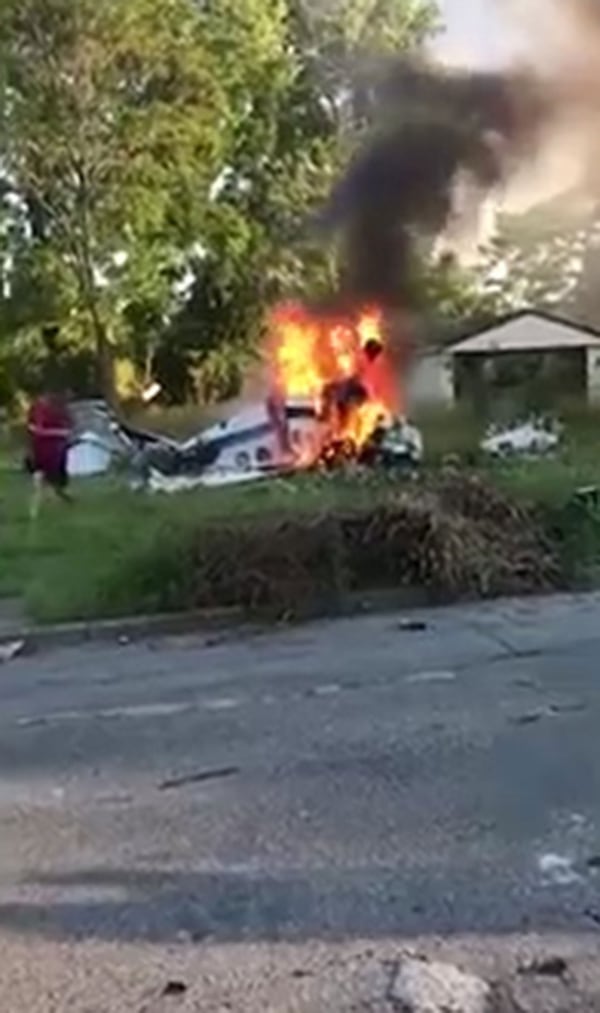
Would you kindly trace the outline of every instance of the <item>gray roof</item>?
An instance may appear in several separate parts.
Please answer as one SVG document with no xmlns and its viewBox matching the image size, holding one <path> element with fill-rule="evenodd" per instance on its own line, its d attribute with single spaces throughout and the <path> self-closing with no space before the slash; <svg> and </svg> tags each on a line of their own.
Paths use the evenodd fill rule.
<svg viewBox="0 0 600 1013">
<path fill-rule="evenodd" d="M 600 335 L 590 329 L 542 313 L 524 312 L 501 321 L 481 332 L 463 340 L 447 349 L 450 355 L 485 354 L 505 352 L 559 350 L 596 347 L 600 350 Z"/>
</svg>

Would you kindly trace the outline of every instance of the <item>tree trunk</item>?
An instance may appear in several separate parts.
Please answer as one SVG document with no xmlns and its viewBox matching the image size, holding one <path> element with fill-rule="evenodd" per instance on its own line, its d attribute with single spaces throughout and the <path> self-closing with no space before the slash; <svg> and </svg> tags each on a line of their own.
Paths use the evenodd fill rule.
<svg viewBox="0 0 600 1013">
<path fill-rule="evenodd" d="M 114 361 L 106 326 L 99 310 L 96 284 L 93 265 L 92 244 L 89 209 L 89 190 L 84 166 L 79 166 L 80 188 L 80 242 L 76 245 L 80 290 L 89 315 L 95 344 L 97 381 L 100 392 L 110 406 L 116 407 L 117 400 Z"/>
<path fill-rule="evenodd" d="M 95 306 L 90 305 L 90 313 L 95 342 L 96 358 L 96 374 L 99 391 L 111 407 L 116 407 L 117 397 L 114 362 L 112 351 L 105 326 L 99 315 Z"/>
<path fill-rule="evenodd" d="M 94 341 L 96 381 L 100 395 L 106 400 L 111 407 L 116 407 L 117 397 L 115 379 L 114 361 L 106 326 L 102 318 L 97 302 L 95 286 L 88 256 L 84 258 L 83 269 L 79 276 L 80 289 L 83 302 L 88 314 Z"/>
</svg>

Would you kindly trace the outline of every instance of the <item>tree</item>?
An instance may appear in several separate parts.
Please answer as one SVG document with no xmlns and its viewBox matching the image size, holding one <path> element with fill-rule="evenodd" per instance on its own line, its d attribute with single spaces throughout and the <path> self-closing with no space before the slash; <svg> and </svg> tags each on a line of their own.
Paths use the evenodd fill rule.
<svg viewBox="0 0 600 1013">
<path fill-rule="evenodd" d="M 574 227 L 567 231 L 563 229 L 552 236 L 527 245 L 515 241 L 499 240 L 483 253 L 479 271 L 482 290 L 493 296 L 503 295 L 511 310 L 526 306 L 553 311 L 576 317 L 580 322 L 595 326 L 600 326 L 600 308 L 596 293 L 596 284 L 600 235 L 600 221 L 595 215 L 586 227 Z"/>
<path fill-rule="evenodd" d="M 7 327 L 22 336 L 44 323 L 58 324 L 76 348 L 94 352 L 103 389 L 112 394 L 114 356 L 124 354 L 144 369 L 178 350 L 190 363 L 239 361 L 255 346 L 267 302 L 289 292 L 319 293 L 334 284 L 334 255 L 316 244 L 308 224 L 368 119 L 359 67 L 367 56 L 420 46 L 434 25 L 435 7 L 429 0 L 340 0 L 324 8 L 298 0 L 101 0 L 5 0 L 0 10 L 0 161 L 15 223 L 1 314 Z M 36 312 L 24 311 L 26 285 L 37 288 Z"/>
<path fill-rule="evenodd" d="M 242 75 L 226 45 L 226 15 L 237 18 L 248 3 L 221 3 L 218 18 L 191 0 L 5 0 L 0 18 L 4 73 L 2 85 L 2 160 L 10 186 L 28 208 L 30 242 L 76 286 L 66 302 L 84 318 L 93 340 L 105 392 L 112 391 L 112 357 L 122 341 L 127 309 L 139 303 L 162 315 L 171 300 L 173 277 L 184 268 L 185 252 L 201 231 L 211 186 L 222 164 L 229 132 L 235 129 L 239 112 L 233 105 Z M 260 16 L 246 43 L 246 56 L 251 49 L 255 67 L 268 61 L 269 47 L 277 43 L 277 18 L 271 26 Z"/>
<path fill-rule="evenodd" d="M 557 313 L 583 325 L 600 328 L 600 305 L 596 285 L 600 254 L 600 217 L 598 203 L 583 191 L 570 191 L 518 215 L 502 215 L 498 217 L 495 235 L 481 248 L 474 259 L 470 250 L 468 267 L 449 256 L 438 259 L 425 255 L 417 278 L 421 309 L 428 315 L 431 325 L 429 330 L 434 341 L 453 340 L 460 331 L 483 326 L 501 316 L 528 309 Z"/>
<path fill-rule="evenodd" d="M 506 291 L 488 290 L 478 268 L 465 267 L 450 257 L 439 259 L 423 256 L 415 267 L 413 280 L 414 310 L 420 314 L 422 339 L 434 348 L 453 343 L 467 331 L 483 328 L 514 308 L 510 298 L 512 294 Z"/>
<path fill-rule="evenodd" d="M 351 149 L 359 142 L 374 113 L 366 98 L 366 82 L 372 83 L 382 57 L 419 48 L 436 25 L 436 6 L 428 0 L 344 0 L 330 5 L 286 0 L 285 36 L 282 45 L 284 57 L 274 75 L 271 67 L 260 79 L 249 80 L 244 102 L 253 114 L 239 120 L 210 213 L 205 256 L 196 262 L 189 298 L 166 331 L 161 346 L 160 362 L 173 371 L 176 349 L 197 362 L 199 349 L 207 350 L 210 374 L 216 358 L 229 377 L 231 355 L 242 367 L 257 342 L 265 317 L 265 306 L 285 295 L 306 295 L 315 299 L 335 290 L 337 268 L 335 251 L 324 247 L 311 228 L 312 217 L 327 196 Z M 219 339 L 207 349 L 206 335 Z"/>
</svg>

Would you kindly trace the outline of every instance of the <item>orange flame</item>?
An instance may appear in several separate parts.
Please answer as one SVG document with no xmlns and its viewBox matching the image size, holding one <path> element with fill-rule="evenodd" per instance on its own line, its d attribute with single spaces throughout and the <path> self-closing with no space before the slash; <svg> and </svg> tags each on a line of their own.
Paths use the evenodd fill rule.
<svg viewBox="0 0 600 1013">
<path fill-rule="evenodd" d="M 355 320 L 316 316 L 300 304 L 292 303 L 279 306 L 273 314 L 267 347 L 267 353 L 273 387 L 283 399 L 297 398 L 311 400 L 324 424 L 323 443 L 344 442 L 359 450 L 365 445 L 382 419 L 388 420 L 397 411 L 397 395 L 393 372 L 386 350 L 382 313 L 376 308 L 369 308 L 359 313 Z M 327 411 L 327 397 L 333 386 L 357 381 L 366 394 L 366 398 L 351 401 L 342 412 Z M 367 351 L 376 344 L 382 349 L 378 357 L 370 356 Z"/>
</svg>

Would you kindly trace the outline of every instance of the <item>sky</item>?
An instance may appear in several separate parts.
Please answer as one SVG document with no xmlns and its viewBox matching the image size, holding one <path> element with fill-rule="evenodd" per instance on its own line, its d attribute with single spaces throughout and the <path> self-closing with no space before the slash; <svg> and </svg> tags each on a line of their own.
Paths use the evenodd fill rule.
<svg viewBox="0 0 600 1013">
<path fill-rule="evenodd" d="M 436 48 L 443 56 L 459 62 L 466 60 L 470 63 L 484 66 L 503 62 L 517 46 L 516 38 L 506 18 L 503 18 L 498 9 L 498 0 L 441 0 L 441 5 L 448 31 L 439 41 Z"/>
<path fill-rule="evenodd" d="M 510 6 L 509 0 L 439 0 L 447 26 L 447 33 L 438 40 L 435 48 L 440 57 L 463 66 L 487 67 L 510 62 L 512 57 L 527 53 L 529 39 L 523 34 L 520 39 L 516 26 L 512 24 L 507 14 L 502 15 L 502 7 Z M 511 198 L 516 209 L 522 210 L 532 204 L 533 194 L 538 199 L 548 198 L 568 186 L 575 185 L 580 166 L 578 150 L 571 145 L 560 145 L 548 150 L 541 162 L 515 183 Z M 513 0 L 513 6 L 518 8 L 522 0 Z"/>
</svg>

